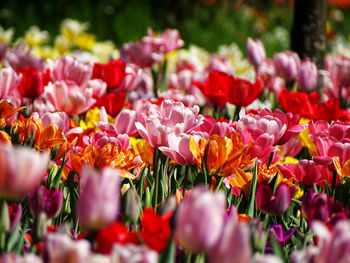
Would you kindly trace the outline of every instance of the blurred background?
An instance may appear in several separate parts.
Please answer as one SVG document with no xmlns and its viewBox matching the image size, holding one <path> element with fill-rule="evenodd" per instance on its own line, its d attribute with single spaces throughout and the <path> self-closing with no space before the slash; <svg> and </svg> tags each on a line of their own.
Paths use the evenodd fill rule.
<svg viewBox="0 0 350 263">
<path fill-rule="evenodd" d="M 94 0 L 57 0 L 53 1 L 41 0 L 28 0 L 24 1 L 8 0 L 0 0 L 0 25 L 5 29 L 14 28 L 14 39 L 24 35 L 30 26 L 35 25 L 49 33 L 50 41 L 54 41 L 54 36 L 59 33 L 61 23 L 66 17 L 88 23 L 88 32 L 95 35 L 98 40 L 112 40 L 118 48 L 125 42 L 138 40 L 145 35 L 148 27 L 153 28 L 155 32 L 160 32 L 167 28 L 177 28 L 186 45 L 195 44 L 212 52 L 216 51 L 219 45 L 235 43 L 245 52 L 247 37 L 261 38 L 265 45 L 269 56 L 278 51 L 289 49 L 290 44 L 289 35 L 293 14 L 293 4 L 288 0 L 191 0 Z M 348 43 L 350 30 L 350 0 L 329 0 L 327 35 L 329 42 L 341 39 L 342 43 Z"/>
</svg>

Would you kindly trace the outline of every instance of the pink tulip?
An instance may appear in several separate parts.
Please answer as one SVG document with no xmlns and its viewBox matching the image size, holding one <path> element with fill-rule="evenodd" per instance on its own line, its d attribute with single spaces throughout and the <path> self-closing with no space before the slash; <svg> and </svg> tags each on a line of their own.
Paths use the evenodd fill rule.
<svg viewBox="0 0 350 263">
<path fill-rule="evenodd" d="M 126 134 L 109 134 L 109 133 L 105 131 L 101 132 L 98 131 L 94 133 L 94 134 L 89 140 L 91 144 L 98 148 L 101 148 L 108 143 L 112 143 L 116 145 L 120 149 L 126 149 L 130 148 L 130 139 L 128 135 Z"/>
<path fill-rule="evenodd" d="M 256 67 L 259 67 L 266 58 L 266 57 L 265 49 L 263 43 L 259 40 L 254 40 L 250 38 L 248 38 L 247 45 L 247 58 L 250 63 Z"/>
<path fill-rule="evenodd" d="M 308 92 L 312 91 L 316 88 L 318 80 L 318 71 L 316 66 L 315 63 L 308 59 L 304 61 L 303 61 L 300 66 L 297 80 L 299 88 Z"/>
<path fill-rule="evenodd" d="M 195 106 L 191 108 L 185 107 L 182 103 L 167 99 L 162 102 L 160 106 L 152 105 L 149 103 L 144 105 L 142 110 L 138 110 L 139 118 L 139 122 L 136 122 L 135 125 L 140 135 L 153 147 L 163 146 L 168 147 L 169 145 L 167 138 L 167 134 L 174 132 L 176 136 L 184 133 L 188 134 L 201 124 L 203 117 L 197 113 L 199 113 L 199 107 Z"/>
<path fill-rule="evenodd" d="M 223 227 L 221 235 L 217 243 L 211 250 L 209 253 L 209 262 L 212 263 L 218 262 L 225 263 L 229 263 L 233 262 L 238 263 L 243 263 L 247 262 L 250 258 L 251 254 L 250 241 L 250 237 L 249 230 L 247 226 L 238 222 L 237 213 L 233 207 L 234 210 L 227 219 Z"/>
<path fill-rule="evenodd" d="M 23 42 L 18 43 L 15 48 L 11 50 L 8 50 L 5 57 L 3 61 L 3 65 L 6 67 L 11 67 L 17 72 L 20 68 L 25 67 L 30 67 L 35 68 L 35 69 L 40 71 L 44 70 L 45 64 L 45 59 L 41 58 L 39 58 L 30 54 L 30 47 L 26 46 Z"/>
<path fill-rule="evenodd" d="M 69 81 L 57 81 L 54 83 L 50 83 L 45 87 L 45 92 L 49 100 L 55 107 L 59 111 L 63 111 L 72 116 L 74 115 L 78 115 L 87 111 L 90 107 L 94 105 L 95 101 L 92 97 L 93 91 L 91 88 L 84 86 L 78 86 L 75 82 Z"/>
<path fill-rule="evenodd" d="M 75 263 L 81 263 L 88 262 L 91 255 L 90 249 L 90 245 L 88 241 L 84 239 L 77 241 L 73 241 L 67 234 L 61 233 L 53 233 L 46 236 L 44 242 L 45 253 L 47 262 L 62 263 L 70 262 Z"/>
<path fill-rule="evenodd" d="M 205 69 L 205 76 L 208 76 L 211 71 L 215 70 L 227 73 L 228 74 L 233 74 L 234 69 L 232 64 L 230 60 L 226 57 L 224 56 L 212 55 L 210 58 L 209 62 Z"/>
<path fill-rule="evenodd" d="M 41 118 L 43 125 L 44 128 L 51 124 L 55 124 L 64 134 L 68 131 L 69 127 L 69 116 L 64 112 L 56 112 L 50 113 L 52 112 L 45 112 L 41 117 Z"/>
<path fill-rule="evenodd" d="M 156 251 L 152 250 L 151 250 L 145 246 L 136 245 L 132 244 L 121 245 L 117 243 L 113 246 L 112 257 L 116 262 L 121 263 L 137 262 L 148 263 L 157 263 L 158 261 L 158 255 Z"/>
<path fill-rule="evenodd" d="M 347 220 L 343 220 L 338 222 L 333 230 L 329 230 L 327 226 L 320 222 L 315 222 L 312 226 L 312 231 L 314 232 L 318 239 L 317 245 L 310 245 L 302 250 L 292 252 L 291 262 L 295 263 L 300 262 L 304 262 L 308 263 L 315 262 L 321 263 L 338 262 L 347 262 L 350 256 L 350 225 Z"/>
<path fill-rule="evenodd" d="M 70 56 L 64 56 L 56 61 L 48 60 L 48 66 L 51 72 L 51 82 L 60 81 L 73 81 L 79 86 L 86 84 L 89 79 L 90 81 L 92 74 L 93 66 L 92 62 L 83 63 L 79 61 L 75 58 Z"/>
<path fill-rule="evenodd" d="M 80 198 L 77 205 L 77 213 L 79 217 L 79 222 L 83 227 L 91 229 L 99 229 L 110 224 L 116 220 L 119 210 L 120 176 L 119 171 L 108 167 L 103 170 L 98 174 L 87 165 L 83 167 L 81 172 L 80 193 Z"/>
<path fill-rule="evenodd" d="M 343 56 L 327 56 L 326 60 L 325 61 L 325 68 L 330 74 L 332 81 L 336 87 L 340 87 L 341 86 L 345 87 L 350 86 L 350 59 Z"/>
<path fill-rule="evenodd" d="M 0 70 L 0 99 L 11 97 L 17 98 L 21 98 L 21 96 L 17 88 L 22 79 L 22 75 L 17 75 L 15 71 L 11 68 L 4 68 Z"/>
<path fill-rule="evenodd" d="M 49 154 L 46 152 L 40 153 L 36 152 L 29 148 L 12 146 L 5 144 L 0 144 L 0 168 L 1 172 L 0 177 L 0 198 L 11 199 L 18 199 L 22 198 L 33 191 L 39 184 L 43 178 L 44 173 L 47 171 L 49 162 Z"/>
<path fill-rule="evenodd" d="M 273 59 L 274 67 L 275 65 L 276 74 L 287 80 L 295 80 L 297 77 L 299 71 L 300 63 L 300 59 L 296 53 L 290 51 L 286 51 L 274 55 Z"/>
<path fill-rule="evenodd" d="M 291 164 L 278 165 L 278 168 L 284 177 L 291 178 L 291 176 L 294 180 L 296 182 L 306 186 L 310 186 L 314 184 L 319 184 L 325 180 L 329 182 L 330 176 L 327 166 L 317 164 L 313 161 L 304 159 L 295 164 L 289 163 Z"/>
<path fill-rule="evenodd" d="M 168 53 L 181 47 L 184 45 L 184 41 L 180 39 L 180 36 L 178 30 L 174 29 L 167 29 L 162 33 L 160 34 L 158 38 L 155 38 L 155 36 L 152 30 L 152 29 L 149 28 L 147 32 L 148 34 L 149 35 L 145 38 L 151 38 L 155 39 L 151 41 L 157 42 L 156 41 L 162 42 L 161 43 L 160 51 L 164 54 Z"/>
<path fill-rule="evenodd" d="M 158 148 L 161 151 L 177 163 L 181 165 L 192 164 L 194 164 L 196 161 L 194 157 L 189 148 L 190 142 L 190 135 L 183 133 L 179 135 L 175 135 L 174 133 L 171 133 L 167 135 L 167 138 L 169 146 L 169 147 L 162 146 Z"/>
<path fill-rule="evenodd" d="M 269 254 L 265 255 L 260 254 L 248 261 L 248 263 L 282 263 L 283 261 L 278 257 L 274 255 Z"/>
<path fill-rule="evenodd" d="M 224 196 L 221 192 L 214 193 L 202 186 L 193 189 L 190 195 L 180 203 L 176 216 L 176 222 L 175 237 L 181 246 L 195 253 L 206 252 L 210 251 L 214 248 L 218 241 L 222 232 L 224 225 L 224 220 L 226 205 Z"/>
</svg>

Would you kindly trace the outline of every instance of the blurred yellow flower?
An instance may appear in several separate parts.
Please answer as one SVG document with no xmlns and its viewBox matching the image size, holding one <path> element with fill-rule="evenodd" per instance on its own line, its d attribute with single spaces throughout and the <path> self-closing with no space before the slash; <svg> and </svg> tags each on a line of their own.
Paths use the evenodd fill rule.
<svg viewBox="0 0 350 263">
<path fill-rule="evenodd" d="M 81 33 L 83 34 L 78 35 L 75 40 L 75 43 L 77 47 L 83 50 L 86 50 L 91 51 L 96 41 L 96 39 L 95 35 L 85 33 Z"/>
<path fill-rule="evenodd" d="M 24 40 L 23 38 L 25 44 L 31 47 L 35 46 L 39 46 L 45 43 L 49 40 L 49 33 L 46 31 L 42 31 L 36 26 L 31 26 L 25 33 L 24 38 Z"/>
<path fill-rule="evenodd" d="M 308 148 L 308 150 L 311 156 L 317 156 L 317 150 L 316 146 L 311 140 L 309 137 L 309 135 L 310 133 L 308 128 L 305 128 L 297 137 L 298 139 L 302 145 L 304 147 Z M 308 124 L 310 120 L 303 118 L 301 118 L 299 123 L 302 124 Z"/>
<path fill-rule="evenodd" d="M 10 28 L 6 30 L 1 26 L 0 27 L 0 43 L 10 43 L 12 40 L 14 33 L 14 29 L 12 28 Z"/>
</svg>

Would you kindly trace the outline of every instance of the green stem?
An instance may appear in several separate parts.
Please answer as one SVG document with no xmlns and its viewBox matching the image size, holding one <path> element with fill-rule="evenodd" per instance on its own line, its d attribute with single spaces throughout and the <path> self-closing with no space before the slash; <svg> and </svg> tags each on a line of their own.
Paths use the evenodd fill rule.
<svg viewBox="0 0 350 263">
<path fill-rule="evenodd" d="M 221 176 L 218 184 L 216 188 L 216 191 L 219 191 L 221 186 L 224 179 L 224 178 L 225 177 Z"/>
<path fill-rule="evenodd" d="M 188 180 L 189 170 L 189 166 L 188 164 L 185 168 L 185 173 L 184 182 L 183 191 L 183 195 L 185 198 L 185 194 L 187 186 Z"/>
<path fill-rule="evenodd" d="M 158 157 L 159 153 L 157 149 L 154 150 L 153 167 L 153 175 L 155 178 L 155 190 L 154 201 L 153 205 L 155 209 L 156 209 L 158 202 L 159 183 L 159 168 L 158 166 L 159 162 Z"/>
<path fill-rule="evenodd" d="M 233 121 L 238 121 L 239 117 L 240 109 L 241 111 L 241 106 L 236 106 L 233 117 Z"/>
<path fill-rule="evenodd" d="M 186 256 L 186 263 L 190 263 L 191 261 L 192 256 L 191 252 L 188 252 Z"/>
</svg>

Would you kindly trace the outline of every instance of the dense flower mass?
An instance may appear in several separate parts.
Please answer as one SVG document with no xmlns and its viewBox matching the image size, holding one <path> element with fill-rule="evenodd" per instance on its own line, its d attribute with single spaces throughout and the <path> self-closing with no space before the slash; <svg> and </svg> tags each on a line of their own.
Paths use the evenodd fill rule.
<svg viewBox="0 0 350 263">
<path fill-rule="evenodd" d="M 158 35 L 150 29 L 141 40 L 124 44 L 120 50 L 101 42 L 86 32 L 86 24 L 66 19 L 53 47 L 40 45 L 45 34 L 32 28 L 24 43 L 1 43 L 5 34 L 0 26 L 0 174 L 0 262 L 250 262 L 346 262 L 349 258 L 350 157 L 349 58 L 333 54 L 326 56 L 325 69 L 319 70 L 310 59 L 301 60 L 296 53 L 289 51 L 275 53 L 272 58 L 261 40 L 247 39 L 247 60 L 236 46 L 223 47 L 213 55 L 197 47 L 182 48 L 184 44 L 177 29 L 168 29 Z"/>
</svg>

